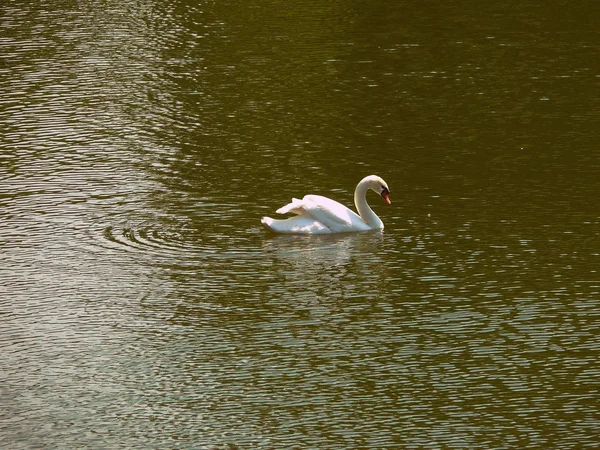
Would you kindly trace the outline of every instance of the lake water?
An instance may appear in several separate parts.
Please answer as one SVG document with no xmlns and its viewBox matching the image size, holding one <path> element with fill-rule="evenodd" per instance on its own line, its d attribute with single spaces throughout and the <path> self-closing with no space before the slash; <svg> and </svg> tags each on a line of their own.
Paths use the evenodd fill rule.
<svg viewBox="0 0 600 450">
<path fill-rule="evenodd" d="M 421 3 L 396 2 L 152 1 L 90 2 L 5 0 L 0 9 L 0 321 L 1 371 L 0 448 L 183 448 L 189 449 L 308 448 L 591 448 L 600 446 L 599 416 L 600 216 L 598 6 L 585 1 L 551 6 L 525 1 L 489 5 L 479 2 Z M 368 174 L 381 175 L 391 187 L 391 207 L 371 193 L 368 199 L 387 227 L 384 232 L 317 237 L 272 235 L 260 226 L 260 217 L 307 193 L 326 195 L 351 206 L 355 183 Z"/>
</svg>

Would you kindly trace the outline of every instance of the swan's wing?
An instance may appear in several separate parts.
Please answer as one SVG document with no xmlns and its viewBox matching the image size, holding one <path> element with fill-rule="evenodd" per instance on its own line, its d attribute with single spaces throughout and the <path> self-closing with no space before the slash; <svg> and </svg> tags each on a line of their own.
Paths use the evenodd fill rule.
<svg viewBox="0 0 600 450">
<path fill-rule="evenodd" d="M 367 224 L 353 211 L 338 202 L 322 196 L 316 195 L 307 195 L 302 199 L 307 207 L 303 209 L 313 217 L 333 231 L 352 231 L 368 229 Z"/>
<path fill-rule="evenodd" d="M 275 232 L 280 233 L 312 234 L 326 234 L 331 233 L 331 230 L 320 223 L 308 215 L 304 214 L 305 215 L 299 215 L 283 220 L 278 220 L 267 217 L 263 217 L 261 221 L 264 226 Z"/>
<path fill-rule="evenodd" d="M 298 200 L 300 199 L 293 198 L 291 203 L 288 204 L 276 210 L 276 213 L 281 214 L 291 213 L 295 214 L 300 215 L 304 213 L 303 206 L 304 208 L 303 200 Z"/>
<path fill-rule="evenodd" d="M 276 211 L 284 214 L 288 212 L 297 214 L 301 216 L 308 216 L 315 220 L 333 232 L 369 230 L 368 225 L 354 212 L 340 203 L 325 197 L 317 195 L 307 195 L 301 200 L 295 199 L 289 204 Z"/>
</svg>

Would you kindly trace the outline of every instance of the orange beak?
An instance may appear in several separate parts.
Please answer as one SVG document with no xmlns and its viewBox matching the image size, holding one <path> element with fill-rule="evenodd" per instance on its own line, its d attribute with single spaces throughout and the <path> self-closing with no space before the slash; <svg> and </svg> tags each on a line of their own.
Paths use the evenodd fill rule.
<svg viewBox="0 0 600 450">
<path fill-rule="evenodd" d="M 391 201 L 389 197 L 389 191 L 388 191 L 385 189 L 384 189 L 381 194 L 381 195 L 387 203 L 389 206 L 391 203 Z"/>
</svg>

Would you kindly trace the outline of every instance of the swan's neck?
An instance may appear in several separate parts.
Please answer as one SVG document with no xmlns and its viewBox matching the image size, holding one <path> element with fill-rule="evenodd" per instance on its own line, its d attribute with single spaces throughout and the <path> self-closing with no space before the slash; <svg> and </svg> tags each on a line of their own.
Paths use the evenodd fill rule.
<svg viewBox="0 0 600 450">
<path fill-rule="evenodd" d="M 366 201 L 366 195 L 368 191 L 368 185 L 362 182 L 357 185 L 354 194 L 354 200 L 358 213 L 364 222 L 371 227 L 375 229 L 383 229 L 383 222 L 379 218 L 373 211 Z"/>
</svg>

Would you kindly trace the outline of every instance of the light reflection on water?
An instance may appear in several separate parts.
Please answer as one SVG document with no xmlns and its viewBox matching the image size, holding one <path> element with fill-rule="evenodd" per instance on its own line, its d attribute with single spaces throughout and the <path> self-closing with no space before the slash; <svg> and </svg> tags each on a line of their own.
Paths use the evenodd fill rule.
<svg viewBox="0 0 600 450">
<path fill-rule="evenodd" d="M 462 16 L 450 6 L 444 17 L 400 15 L 394 6 L 358 10 L 354 4 L 248 6 L 171 3 L 122 4 L 100 9 L 91 4 L 22 5 L 9 1 L 0 42 L 6 64 L 0 84 L 2 162 L 0 166 L 0 270 L 3 364 L 0 445 L 12 448 L 55 447 L 296 448 L 465 448 L 568 448 L 597 445 L 598 276 L 598 164 L 592 153 L 598 108 L 587 43 L 598 31 L 579 28 L 547 36 L 542 47 L 520 33 L 502 34 L 503 16 Z M 274 236 L 259 227 L 259 218 L 295 196 L 320 192 L 350 205 L 355 182 L 368 173 L 378 173 L 391 184 L 392 206 L 369 199 L 386 224 L 385 232 L 315 237 Z M 515 10 L 530 37 L 532 5 Z M 560 58 L 545 60 L 539 50 Z"/>
</svg>

